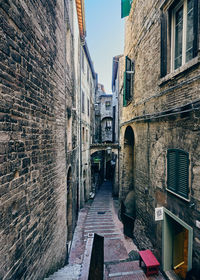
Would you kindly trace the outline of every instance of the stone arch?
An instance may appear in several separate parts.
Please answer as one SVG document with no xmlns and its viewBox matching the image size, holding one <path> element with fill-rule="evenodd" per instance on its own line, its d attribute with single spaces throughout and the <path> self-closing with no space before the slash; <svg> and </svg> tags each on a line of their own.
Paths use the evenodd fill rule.
<svg viewBox="0 0 200 280">
<path fill-rule="evenodd" d="M 67 176 L 67 210 L 66 208 L 67 212 L 66 214 L 67 218 L 67 228 L 68 230 L 67 241 L 71 241 L 72 239 L 72 232 L 73 234 L 72 223 L 73 218 L 72 215 L 72 170 L 71 165 L 68 169 Z"/>
<path fill-rule="evenodd" d="M 134 190 L 134 185 L 135 161 L 135 137 L 134 132 L 131 126 L 127 126 L 127 127 L 124 134 L 123 156 L 123 168 L 122 173 L 123 171 L 122 178 L 123 182 L 122 183 L 122 188 L 123 197 L 125 197 L 128 192 L 132 190 Z"/>
</svg>

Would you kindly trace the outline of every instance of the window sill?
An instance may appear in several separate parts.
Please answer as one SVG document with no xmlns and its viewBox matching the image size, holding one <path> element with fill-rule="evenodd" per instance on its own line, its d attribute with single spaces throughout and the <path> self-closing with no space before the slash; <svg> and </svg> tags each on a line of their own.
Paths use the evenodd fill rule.
<svg viewBox="0 0 200 280">
<path fill-rule="evenodd" d="M 187 202 L 190 202 L 190 198 L 188 198 L 188 199 L 176 193 L 169 189 L 165 189 L 168 190 L 166 191 L 178 197 Z"/>
<path fill-rule="evenodd" d="M 194 58 L 188 62 L 172 72 L 166 75 L 165 77 L 161 78 L 158 84 L 160 86 L 162 86 L 168 82 L 173 80 L 175 79 L 185 72 L 191 70 L 192 68 L 200 63 L 200 56 L 198 56 Z"/>
</svg>

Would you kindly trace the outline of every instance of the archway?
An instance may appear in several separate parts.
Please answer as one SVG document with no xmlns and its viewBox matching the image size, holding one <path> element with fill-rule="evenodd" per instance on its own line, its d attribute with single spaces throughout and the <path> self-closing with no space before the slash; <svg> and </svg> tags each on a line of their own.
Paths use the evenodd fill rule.
<svg viewBox="0 0 200 280">
<path fill-rule="evenodd" d="M 124 138 L 124 149 L 123 168 L 123 175 L 122 173 L 123 181 L 123 189 L 122 191 L 124 198 L 126 195 L 129 191 L 134 189 L 134 155 L 135 139 L 133 129 L 129 126 L 128 126 L 125 131 Z"/>
<path fill-rule="evenodd" d="M 67 175 L 67 214 L 66 212 L 67 218 L 67 228 L 68 230 L 67 241 L 71 241 L 72 239 L 72 172 L 71 167 L 69 167 Z"/>
</svg>

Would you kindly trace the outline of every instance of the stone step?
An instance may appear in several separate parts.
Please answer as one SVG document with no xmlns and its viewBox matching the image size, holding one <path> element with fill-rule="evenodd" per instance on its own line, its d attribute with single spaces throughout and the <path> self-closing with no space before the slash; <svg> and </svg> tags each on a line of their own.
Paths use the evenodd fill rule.
<svg viewBox="0 0 200 280">
<path fill-rule="evenodd" d="M 77 264 L 73 264 L 75 265 L 68 265 L 62 268 L 53 274 L 48 277 L 49 278 L 44 278 L 44 280 L 78 280 L 80 276 L 81 269 L 81 265 Z"/>
</svg>

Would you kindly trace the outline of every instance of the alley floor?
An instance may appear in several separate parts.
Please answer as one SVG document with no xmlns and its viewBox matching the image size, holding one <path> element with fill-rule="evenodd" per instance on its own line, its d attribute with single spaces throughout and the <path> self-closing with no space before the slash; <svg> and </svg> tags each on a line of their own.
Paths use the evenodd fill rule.
<svg viewBox="0 0 200 280">
<path fill-rule="evenodd" d="M 112 197 L 112 184 L 108 181 L 103 183 L 99 191 L 95 197 L 92 203 L 88 203 L 80 212 L 76 229 L 74 235 L 70 253 L 68 269 L 66 268 L 61 269 L 61 273 L 57 272 L 56 276 L 51 276 L 48 280 L 67 279 L 79 279 L 78 274 L 80 274 L 88 233 L 96 233 L 104 237 L 104 280 L 121 280 L 119 279 L 127 280 L 142 279 L 160 280 L 165 279 L 159 271 L 159 275 L 152 276 L 147 278 L 143 270 L 139 267 L 138 252 L 137 248 L 131 239 L 124 236 L 122 223 L 119 220 L 117 214 L 117 208 Z M 65 274 L 65 278 L 61 277 Z M 70 277 L 69 273 L 72 273 Z"/>
</svg>

